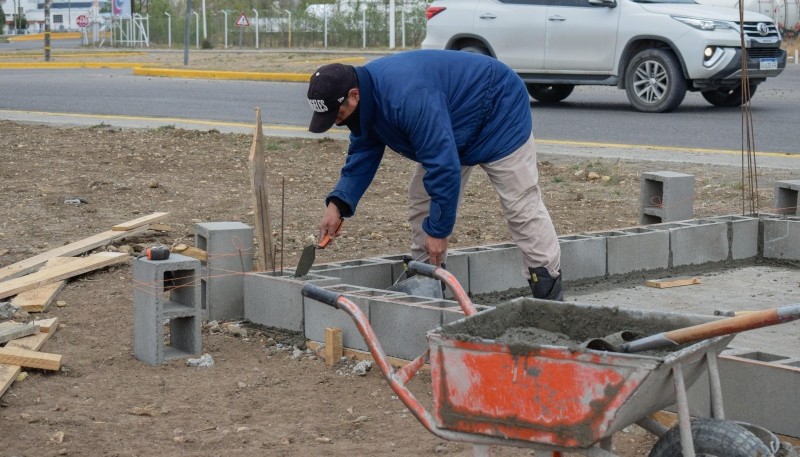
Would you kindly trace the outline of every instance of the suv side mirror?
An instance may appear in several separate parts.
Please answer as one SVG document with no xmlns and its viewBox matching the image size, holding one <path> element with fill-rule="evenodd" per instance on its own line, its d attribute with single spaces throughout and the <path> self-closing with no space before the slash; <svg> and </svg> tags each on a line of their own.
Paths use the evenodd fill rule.
<svg viewBox="0 0 800 457">
<path fill-rule="evenodd" d="M 588 3 L 592 5 L 613 8 L 617 6 L 616 0 L 588 0 Z"/>
</svg>

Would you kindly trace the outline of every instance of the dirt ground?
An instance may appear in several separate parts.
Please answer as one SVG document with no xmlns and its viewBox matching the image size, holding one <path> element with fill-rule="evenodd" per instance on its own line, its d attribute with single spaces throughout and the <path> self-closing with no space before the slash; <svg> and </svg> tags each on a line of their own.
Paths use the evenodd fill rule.
<svg viewBox="0 0 800 457">
<path fill-rule="evenodd" d="M 244 325 L 248 335 L 203 331 L 203 350 L 215 358 L 214 368 L 189 368 L 183 360 L 152 368 L 133 358 L 131 265 L 122 265 L 72 279 L 45 315 L 58 317 L 62 325 L 41 350 L 63 355 L 63 369 L 54 373 L 31 370 L 26 380 L 14 383 L 0 400 L 0 456 L 94 455 L 121 456 L 231 456 L 472 455 L 472 446 L 440 440 L 425 430 L 394 396 L 376 368 L 361 377 L 352 373 L 352 362 L 331 370 L 319 357 L 278 344 L 290 341 L 286 335 Z M 253 225 L 247 158 L 252 136 L 165 128 L 146 131 L 108 128 L 61 128 L 0 122 L 0 268 L 152 212 L 169 211 L 168 230 L 122 240 L 102 249 L 117 250 L 124 244 L 138 250 L 153 244 L 193 243 L 195 222 L 238 221 Z M 544 198 L 560 235 L 637 225 L 640 173 L 664 169 L 696 175 L 695 216 L 742 214 L 740 168 L 611 160 L 590 160 L 540 154 L 539 165 Z M 347 144 L 333 140 L 266 139 L 273 230 L 284 267 L 294 267 L 302 247 L 316 235 L 326 193 L 334 184 Z M 405 188 L 412 164 L 388 152 L 374 183 L 333 247 L 317 254 L 318 263 L 405 252 L 409 237 L 405 216 Z M 461 247 L 506 241 L 508 237 L 496 197 L 481 172 L 473 174 L 450 246 Z M 624 456 L 647 455 L 653 439 L 625 432 L 615 438 L 616 452 Z M 771 206 L 773 181 L 792 177 L 790 173 L 764 169 L 758 178 L 763 209 Z M 410 385 L 426 406 L 430 401 L 430 375 L 422 372 Z M 496 448 L 495 456 L 532 455 L 530 450 Z M 82 197 L 87 204 L 65 204 L 66 199 Z"/>
</svg>

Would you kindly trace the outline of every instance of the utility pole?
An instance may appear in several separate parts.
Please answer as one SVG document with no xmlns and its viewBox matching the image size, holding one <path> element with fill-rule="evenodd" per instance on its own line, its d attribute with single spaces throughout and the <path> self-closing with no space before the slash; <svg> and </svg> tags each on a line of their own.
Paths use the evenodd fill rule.
<svg viewBox="0 0 800 457">
<path fill-rule="evenodd" d="M 184 42 L 184 66 L 188 66 L 189 54 L 190 25 L 191 15 L 191 0 L 187 0 L 186 6 L 185 19 Z"/>
<path fill-rule="evenodd" d="M 51 38 L 50 34 L 51 30 L 51 19 L 50 15 L 51 9 L 51 0 L 45 0 L 45 6 L 44 19 L 45 23 L 44 40 L 44 58 L 45 62 L 49 62 L 51 55 Z"/>
</svg>

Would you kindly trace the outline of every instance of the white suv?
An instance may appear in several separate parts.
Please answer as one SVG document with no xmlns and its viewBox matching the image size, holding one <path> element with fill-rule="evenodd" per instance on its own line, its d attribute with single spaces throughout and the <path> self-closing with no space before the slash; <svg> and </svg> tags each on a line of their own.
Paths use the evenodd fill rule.
<svg viewBox="0 0 800 457">
<path fill-rule="evenodd" d="M 427 9 L 428 25 L 422 48 L 471 51 L 493 56 L 513 68 L 526 83 L 531 97 L 543 103 L 555 103 L 568 97 L 575 85 L 613 85 L 626 90 L 629 100 L 637 110 L 648 112 L 668 112 L 680 105 L 687 91 L 700 91 L 705 99 L 715 106 L 738 106 L 754 93 L 758 84 L 782 72 L 786 62 L 786 52 L 780 48 L 781 36 L 773 21 L 765 15 L 744 11 L 744 39 L 749 92 L 742 90 L 742 54 L 739 9 L 704 6 L 689 0 L 434 0 Z"/>
</svg>

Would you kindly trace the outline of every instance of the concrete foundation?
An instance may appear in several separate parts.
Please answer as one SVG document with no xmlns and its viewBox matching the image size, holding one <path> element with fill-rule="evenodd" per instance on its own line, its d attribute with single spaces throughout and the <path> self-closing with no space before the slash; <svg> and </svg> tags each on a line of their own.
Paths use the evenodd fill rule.
<svg viewBox="0 0 800 457">
<path fill-rule="evenodd" d="M 582 233 L 560 237 L 566 300 L 586 301 L 623 307 L 651 308 L 682 313 L 713 314 L 714 310 L 764 309 L 800 301 L 795 261 L 800 259 L 800 218 L 777 215 L 748 216 L 728 215 L 701 219 L 687 219 L 602 232 Z M 327 326 L 341 328 L 345 348 L 368 350 L 353 321 L 343 312 L 299 294 L 305 281 L 345 294 L 361 308 L 375 330 L 387 355 L 410 360 L 426 350 L 426 332 L 441 325 L 464 317 L 456 302 L 386 291 L 402 274 L 402 256 L 388 256 L 313 266 L 311 275 L 300 281 L 289 274 L 253 273 L 244 277 L 244 318 L 264 325 L 304 332 L 307 339 L 323 343 Z M 776 359 L 743 360 L 742 355 L 726 357 L 721 365 L 725 402 L 731 417 L 756 424 L 787 435 L 800 436 L 800 423 L 793 414 L 800 409 L 796 396 L 771 390 L 763 396 L 759 386 L 767 382 L 788 389 L 800 380 L 800 323 L 791 323 L 776 327 L 745 332 L 735 338 L 736 350 L 745 349 L 752 354 L 775 354 Z M 513 243 L 452 250 L 446 266 L 472 296 L 516 290 L 528 294 L 521 254 Z M 686 276 L 701 276 L 702 284 L 668 289 L 645 288 L 642 280 Z M 666 199 L 683 197 L 666 189 Z M 672 297 L 674 301 L 664 302 L 663 297 Z M 769 414 L 749 414 L 756 410 Z M 635 282 L 628 289 L 625 281 Z M 754 366 L 765 369 L 756 373 Z M 780 370 L 770 369 L 778 363 Z"/>
</svg>

